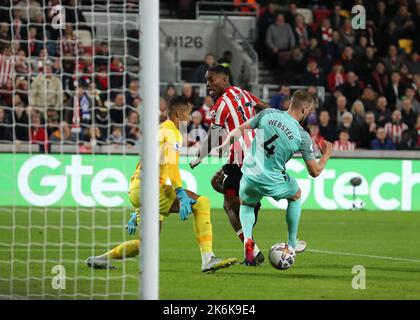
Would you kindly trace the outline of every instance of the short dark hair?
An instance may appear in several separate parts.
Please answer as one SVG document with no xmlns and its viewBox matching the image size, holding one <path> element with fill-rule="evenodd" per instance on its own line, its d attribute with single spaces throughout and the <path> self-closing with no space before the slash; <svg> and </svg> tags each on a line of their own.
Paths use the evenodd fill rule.
<svg viewBox="0 0 420 320">
<path fill-rule="evenodd" d="M 168 107 L 168 112 L 171 113 L 177 110 L 177 109 L 182 108 L 189 105 L 190 103 L 188 99 L 184 96 L 180 95 L 177 95 L 170 100 Z"/>
<path fill-rule="evenodd" d="M 220 64 L 216 64 L 218 65 L 211 66 L 208 70 L 208 72 L 212 72 L 218 74 L 223 74 L 229 77 L 230 77 L 230 72 L 229 68 L 226 67 Z"/>
</svg>

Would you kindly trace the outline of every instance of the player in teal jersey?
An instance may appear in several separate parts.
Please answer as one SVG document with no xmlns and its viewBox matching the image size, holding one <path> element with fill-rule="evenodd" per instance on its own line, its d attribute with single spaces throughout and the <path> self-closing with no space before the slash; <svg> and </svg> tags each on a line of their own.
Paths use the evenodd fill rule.
<svg viewBox="0 0 420 320">
<path fill-rule="evenodd" d="M 243 175 L 241 180 L 239 193 L 241 201 L 240 212 L 240 219 L 245 239 L 244 243 L 245 265 L 256 265 L 253 255 L 254 242 L 252 236 L 252 227 L 255 221 L 254 206 L 265 196 L 271 197 L 276 200 L 288 199 L 288 206 L 286 212 L 286 219 L 288 231 L 288 244 L 298 252 L 302 252 L 306 246 L 305 242 L 298 243 L 297 236 L 298 227 L 301 211 L 301 191 L 295 179 L 286 172 L 285 164 L 290 160 L 295 153 L 300 152 L 305 162 L 309 174 L 313 177 L 320 175 L 332 153 L 332 145 L 329 141 L 320 147 L 323 154 L 318 162 L 315 158 L 312 141 L 308 133 L 301 127 L 300 122 L 304 121 L 311 112 L 314 102 L 313 98 L 307 91 L 297 90 L 292 96 L 290 109 L 286 112 L 270 108 L 264 110 L 230 133 L 222 145 L 218 149 L 223 149 L 237 138 L 243 135 L 245 130 L 256 129 L 256 137 L 253 139 L 251 149 L 246 153 L 242 169 Z"/>
</svg>

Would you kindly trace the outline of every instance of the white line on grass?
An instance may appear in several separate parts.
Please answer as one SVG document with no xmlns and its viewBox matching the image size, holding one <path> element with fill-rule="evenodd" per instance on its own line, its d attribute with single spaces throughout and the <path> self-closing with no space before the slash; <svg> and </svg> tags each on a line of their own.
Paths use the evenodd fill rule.
<svg viewBox="0 0 420 320">
<path fill-rule="evenodd" d="M 350 253 L 331 251 L 323 250 L 311 249 L 307 249 L 306 251 L 315 253 L 328 254 L 335 255 L 352 256 L 356 256 L 370 258 L 388 260 L 390 260 L 408 262 L 420 263 L 420 260 L 405 258 L 392 257 L 384 256 L 370 255 L 364 254 Z"/>
<path fill-rule="evenodd" d="M 332 251 L 325 250 L 311 249 L 306 249 L 305 252 L 309 252 L 316 253 L 336 255 L 349 256 L 354 256 L 370 258 L 377 259 L 398 261 L 405 262 L 420 263 L 420 260 L 416 259 L 404 258 L 384 256 L 371 255 L 365 254 L 352 253 Z M 161 251 L 164 252 L 196 252 L 196 249 L 182 249 L 162 248 Z M 239 249 L 217 249 L 216 252 L 237 252 Z M 27 249 L 25 248 L 13 248 L 15 252 L 25 251 L 26 253 Z M 61 248 L 47 248 L 48 251 L 59 251 Z M 43 248 L 31 248 L 30 251 L 39 251 L 43 250 Z M 261 247 L 260 250 L 264 251 L 268 251 L 268 248 L 262 249 Z M 63 248 L 63 251 L 69 250 L 71 248 Z M 86 250 L 91 250 L 91 248 L 83 248 Z M 107 248 L 102 248 L 102 250 L 107 250 Z"/>
</svg>

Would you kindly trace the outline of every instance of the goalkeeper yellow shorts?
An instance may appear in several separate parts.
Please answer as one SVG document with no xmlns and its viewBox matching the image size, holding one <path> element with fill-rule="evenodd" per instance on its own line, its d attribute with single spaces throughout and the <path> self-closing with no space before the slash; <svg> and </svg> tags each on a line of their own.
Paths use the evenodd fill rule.
<svg viewBox="0 0 420 320">
<path fill-rule="evenodd" d="M 159 204 L 160 220 L 163 220 L 163 216 L 168 216 L 170 213 L 170 209 L 176 199 L 176 195 L 175 191 L 172 186 L 166 185 L 161 185 L 160 188 Z M 129 189 L 129 199 L 134 208 L 138 209 L 140 206 L 140 188 L 137 187 Z"/>
</svg>

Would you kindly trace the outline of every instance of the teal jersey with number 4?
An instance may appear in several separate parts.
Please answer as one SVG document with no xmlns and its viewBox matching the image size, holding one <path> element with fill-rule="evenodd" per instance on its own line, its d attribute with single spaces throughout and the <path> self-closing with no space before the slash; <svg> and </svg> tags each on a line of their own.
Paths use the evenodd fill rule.
<svg viewBox="0 0 420 320">
<path fill-rule="evenodd" d="M 284 181 L 285 169 L 285 165 L 292 157 L 295 153 L 300 152 L 304 160 L 308 160 L 315 159 L 311 137 L 302 127 L 297 120 L 292 117 L 286 112 L 271 108 L 264 110 L 250 120 L 250 124 L 253 129 L 257 129 L 250 150 L 246 153 L 242 169 L 243 174 L 255 182 L 260 182 L 267 185 Z"/>
</svg>

